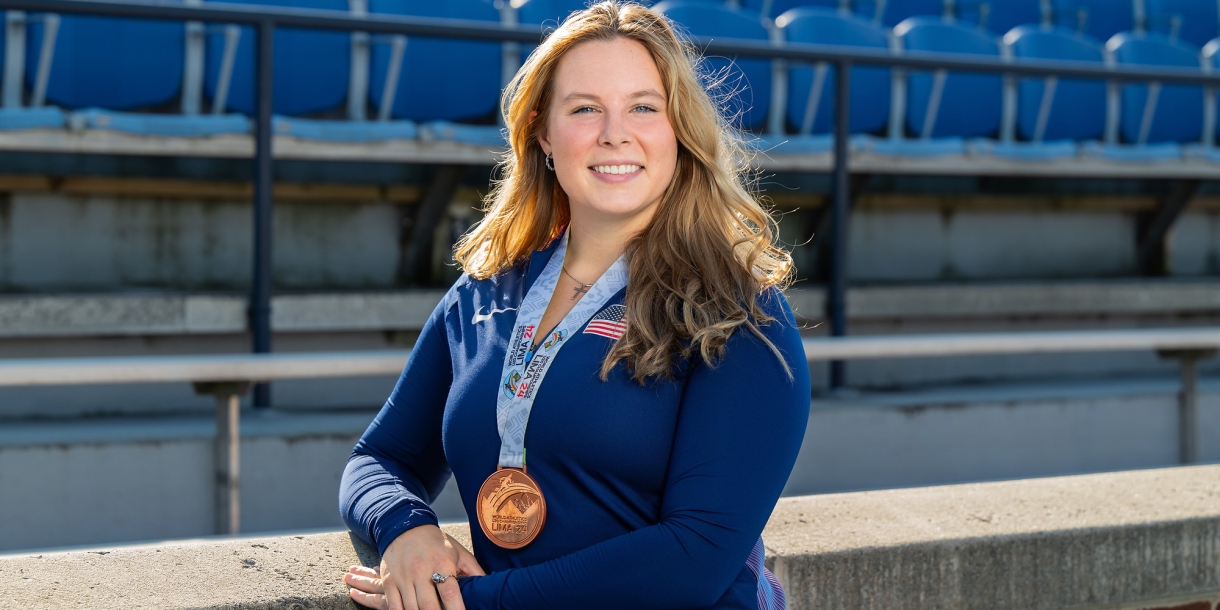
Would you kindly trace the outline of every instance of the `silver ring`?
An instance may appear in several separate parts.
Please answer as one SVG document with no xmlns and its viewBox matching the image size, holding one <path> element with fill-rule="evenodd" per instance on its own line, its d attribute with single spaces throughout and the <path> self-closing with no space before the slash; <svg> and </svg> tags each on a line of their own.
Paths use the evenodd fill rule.
<svg viewBox="0 0 1220 610">
<path fill-rule="evenodd" d="M 435 584 L 441 584 L 445 582 L 448 578 L 453 577 L 452 575 L 448 576 L 444 576 L 439 573 L 434 573 L 431 577 L 431 581 Z"/>
</svg>

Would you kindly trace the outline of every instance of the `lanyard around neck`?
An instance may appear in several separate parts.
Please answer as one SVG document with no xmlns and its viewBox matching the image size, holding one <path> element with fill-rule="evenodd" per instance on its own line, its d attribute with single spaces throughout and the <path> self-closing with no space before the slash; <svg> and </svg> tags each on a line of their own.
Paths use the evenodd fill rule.
<svg viewBox="0 0 1220 610">
<path fill-rule="evenodd" d="M 502 441 L 499 462 L 500 467 L 522 468 L 525 463 L 524 435 L 537 391 L 559 351 L 583 324 L 602 308 L 609 299 L 627 285 L 627 267 L 625 255 L 619 257 L 596 282 L 547 337 L 541 339 L 535 352 L 533 348 L 536 334 L 543 331 L 539 325 L 555 291 L 565 258 L 570 231 L 566 231 L 543 271 L 531 287 L 517 311 L 517 320 L 509 340 L 502 370 L 502 385 L 497 397 L 497 427 Z"/>
</svg>

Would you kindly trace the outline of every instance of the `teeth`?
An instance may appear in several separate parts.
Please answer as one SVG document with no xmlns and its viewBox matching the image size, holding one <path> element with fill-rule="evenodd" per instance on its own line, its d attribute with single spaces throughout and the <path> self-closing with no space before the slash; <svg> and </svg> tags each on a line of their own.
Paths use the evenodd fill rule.
<svg viewBox="0 0 1220 610">
<path fill-rule="evenodd" d="M 599 173 L 610 174 L 625 174 L 632 173 L 641 169 L 642 166 L 636 165 L 618 165 L 612 166 L 605 165 L 601 166 L 594 166 L 593 170 Z"/>
</svg>

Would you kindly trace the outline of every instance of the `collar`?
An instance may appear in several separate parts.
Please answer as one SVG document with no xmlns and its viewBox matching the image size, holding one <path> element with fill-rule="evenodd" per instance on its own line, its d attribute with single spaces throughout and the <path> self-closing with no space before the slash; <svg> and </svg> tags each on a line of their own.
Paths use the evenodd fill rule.
<svg viewBox="0 0 1220 610">
<path fill-rule="evenodd" d="M 526 275 L 524 289 L 526 293 L 543 270 L 551 258 L 558 246 L 567 227 L 565 226 L 558 236 L 551 240 L 551 242 L 541 249 L 533 251 L 530 255 Z"/>
</svg>

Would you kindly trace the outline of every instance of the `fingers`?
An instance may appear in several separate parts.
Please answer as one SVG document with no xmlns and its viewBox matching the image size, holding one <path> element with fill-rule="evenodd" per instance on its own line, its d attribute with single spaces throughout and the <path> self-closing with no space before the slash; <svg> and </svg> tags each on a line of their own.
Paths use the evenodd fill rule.
<svg viewBox="0 0 1220 610">
<path fill-rule="evenodd" d="M 349 566 L 349 572 L 351 573 L 374 578 L 380 578 L 380 573 L 379 569 L 370 567 L 360 566 Z"/>
<path fill-rule="evenodd" d="M 456 576 L 448 579 L 443 583 L 436 585 L 436 589 L 440 599 L 441 605 L 443 610 L 464 610 L 464 604 Z"/>
<path fill-rule="evenodd" d="M 344 575 L 343 582 L 348 586 L 366 593 L 375 594 L 384 594 L 385 590 L 384 583 L 381 579 L 361 573 L 356 573 L 350 572 Z"/>
<path fill-rule="evenodd" d="M 435 585 L 431 580 L 430 574 L 426 581 L 416 581 L 416 592 L 419 610 L 442 610 L 442 606 Z"/>
<path fill-rule="evenodd" d="M 468 576 L 482 576 L 486 575 L 485 571 L 481 568 L 472 554 L 453 537 L 446 534 L 447 542 L 450 547 L 455 551 L 456 557 L 456 573 Z"/>
<path fill-rule="evenodd" d="M 453 593 L 458 599 L 456 607 L 452 602 L 443 602 L 430 574 L 418 574 L 411 580 L 398 585 L 392 578 L 382 579 L 374 577 L 378 572 L 367 568 L 352 567 L 344 577 L 344 582 L 353 588 L 350 593 L 352 599 L 363 605 L 386 610 L 450 610 L 454 608 L 464 610 L 455 578 L 448 578 L 445 583 L 453 587 Z M 442 571 L 447 575 L 455 574 L 455 570 L 448 568 Z"/>
<path fill-rule="evenodd" d="M 351 599 L 362 606 L 379 610 L 389 610 L 386 595 L 367 593 L 354 588 L 349 591 Z"/>
<path fill-rule="evenodd" d="M 404 600 L 402 593 L 396 586 L 388 586 L 386 594 L 387 604 L 388 610 L 417 610 L 417 606 L 414 603 L 415 599 L 410 599 Z M 407 605 L 409 603 L 412 605 Z"/>
<path fill-rule="evenodd" d="M 456 566 L 456 573 L 468 576 L 482 576 L 487 575 L 473 556 L 462 547 L 459 546 L 458 558 Z"/>
</svg>

